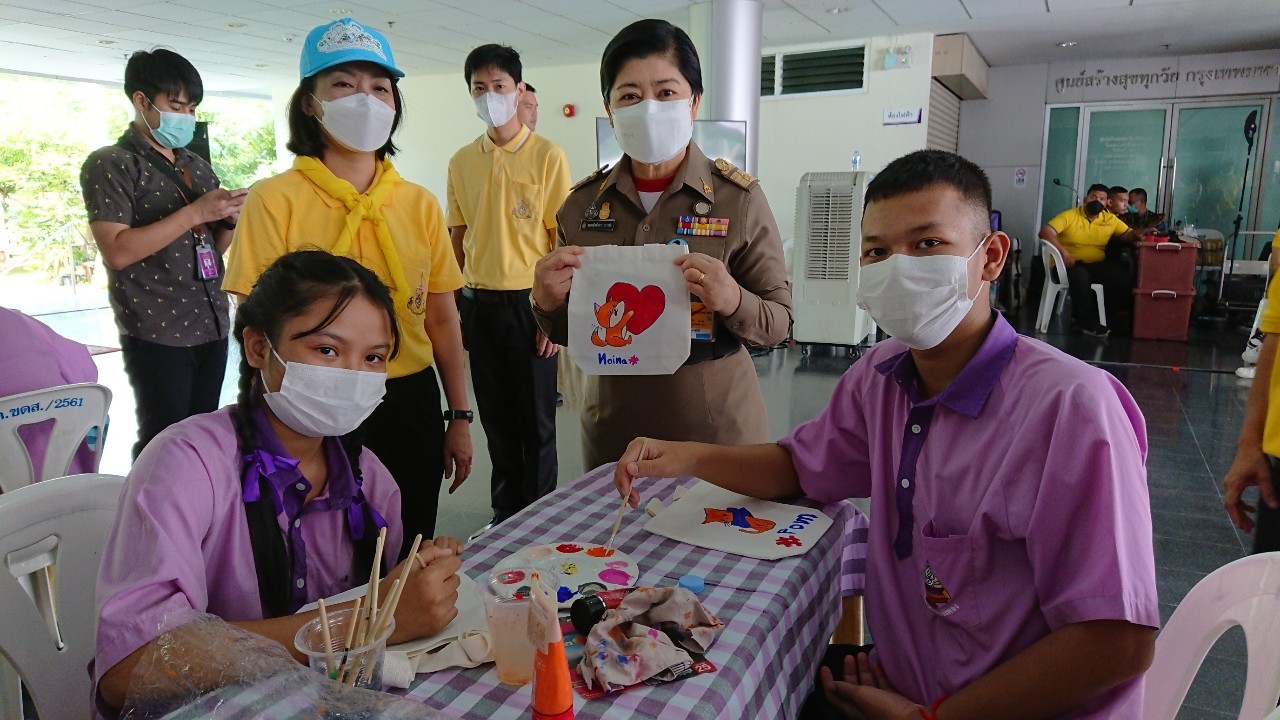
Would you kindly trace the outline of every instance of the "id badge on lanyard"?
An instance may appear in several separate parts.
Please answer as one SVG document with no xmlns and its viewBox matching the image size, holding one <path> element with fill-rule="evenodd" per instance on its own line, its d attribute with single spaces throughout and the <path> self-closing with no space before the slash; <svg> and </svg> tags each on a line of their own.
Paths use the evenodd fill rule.
<svg viewBox="0 0 1280 720">
<path fill-rule="evenodd" d="M 204 281 L 213 280 L 219 278 L 219 273 L 216 260 L 216 251 L 206 241 L 201 241 L 196 246 L 196 269 L 197 279 Z"/>
<path fill-rule="evenodd" d="M 206 227 L 202 224 L 190 229 L 196 240 L 195 250 L 196 270 L 196 279 L 203 281 L 215 280 L 219 277 L 216 252 L 209 242 L 209 233 Z M 188 188 L 193 190 L 193 186 L 188 168 L 184 166 L 182 170 L 182 176 Z"/>
</svg>

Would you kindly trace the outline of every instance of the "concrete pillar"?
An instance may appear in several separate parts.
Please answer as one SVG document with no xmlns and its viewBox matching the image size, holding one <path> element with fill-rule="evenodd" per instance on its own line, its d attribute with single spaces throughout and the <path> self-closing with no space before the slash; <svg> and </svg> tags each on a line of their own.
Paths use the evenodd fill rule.
<svg viewBox="0 0 1280 720">
<path fill-rule="evenodd" d="M 705 91 L 700 112 L 701 119 L 747 121 L 747 171 L 755 175 L 758 161 L 759 109 L 763 5 L 759 0 L 712 0 L 690 6 L 690 35 L 699 51 Z"/>
</svg>

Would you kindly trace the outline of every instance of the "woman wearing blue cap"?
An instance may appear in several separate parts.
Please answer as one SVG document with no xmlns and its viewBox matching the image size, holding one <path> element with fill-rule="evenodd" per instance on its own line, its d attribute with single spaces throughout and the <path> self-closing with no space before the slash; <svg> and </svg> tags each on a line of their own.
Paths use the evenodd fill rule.
<svg viewBox="0 0 1280 720">
<path fill-rule="evenodd" d="M 433 536 L 441 477 L 453 477 L 453 491 L 471 472 L 470 412 L 465 391 L 460 323 L 453 294 L 464 282 L 451 247 L 439 202 L 427 189 L 402 179 L 388 159 L 397 150 L 391 139 L 401 119 L 404 105 L 396 81 L 405 74 L 396 66 L 389 43 L 382 34 L 347 17 L 312 30 L 307 36 L 300 63 L 301 81 L 288 106 L 289 148 L 297 157 L 291 170 L 256 183 L 247 197 L 228 258 L 224 290 L 247 297 L 259 274 L 278 257 L 296 249 L 317 248 L 352 258 L 374 272 L 393 292 L 401 336 L 399 355 L 389 363 L 385 400 L 362 425 L 365 445 L 383 461 L 401 488 L 404 536 Z M 441 418 L 437 364 L 449 409 Z"/>
</svg>

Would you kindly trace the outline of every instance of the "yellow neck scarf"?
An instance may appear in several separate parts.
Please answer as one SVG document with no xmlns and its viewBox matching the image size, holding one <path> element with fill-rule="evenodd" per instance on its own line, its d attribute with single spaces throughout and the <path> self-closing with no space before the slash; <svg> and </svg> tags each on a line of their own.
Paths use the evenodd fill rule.
<svg viewBox="0 0 1280 720">
<path fill-rule="evenodd" d="M 367 218 L 373 223 L 376 237 L 389 271 L 397 309 L 408 306 L 409 288 L 399 255 L 393 243 L 382 213 L 382 207 L 393 191 L 403 180 L 388 159 L 381 160 L 381 173 L 376 183 L 364 194 L 359 194 L 351 183 L 334 175 L 320 160 L 312 157 L 300 156 L 295 159 L 294 167 L 329 195 L 345 204 L 348 212 L 344 229 L 330 252 L 335 255 L 350 257 L 357 232 L 362 221 Z"/>
</svg>

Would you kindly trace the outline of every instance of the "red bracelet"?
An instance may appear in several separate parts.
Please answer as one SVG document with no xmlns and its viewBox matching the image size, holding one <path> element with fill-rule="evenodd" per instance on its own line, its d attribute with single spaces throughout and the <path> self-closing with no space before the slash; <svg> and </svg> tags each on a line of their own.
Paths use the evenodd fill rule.
<svg viewBox="0 0 1280 720">
<path fill-rule="evenodd" d="M 938 720 L 937 716 L 937 712 L 940 706 L 949 696 L 949 694 L 944 693 L 935 700 L 927 711 L 922 707 L 919 708 L 920 715 L 925 720 Z"/>
</svg>

